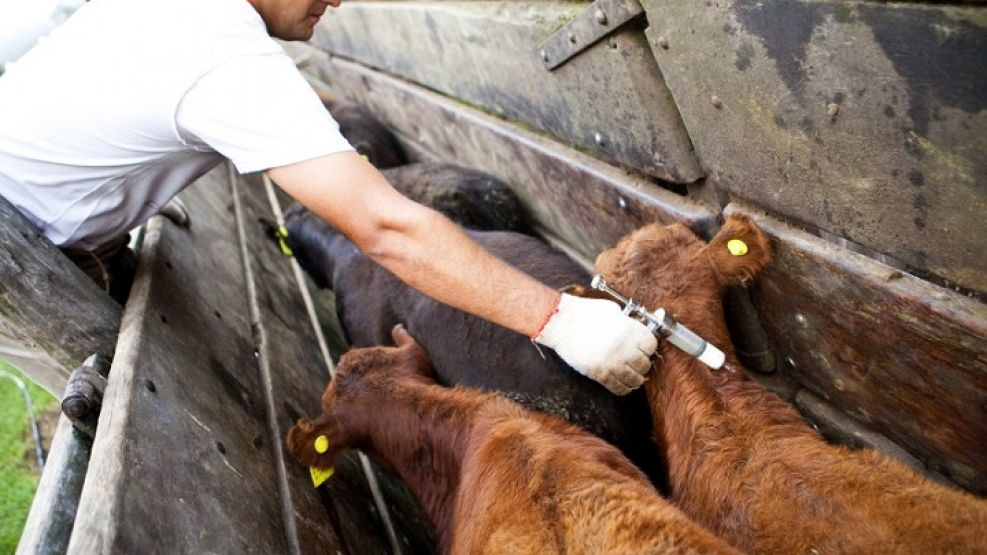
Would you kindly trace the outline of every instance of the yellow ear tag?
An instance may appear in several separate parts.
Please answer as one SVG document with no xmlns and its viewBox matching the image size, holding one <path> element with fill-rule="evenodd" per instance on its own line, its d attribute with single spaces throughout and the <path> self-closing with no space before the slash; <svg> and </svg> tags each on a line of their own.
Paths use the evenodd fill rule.
<svg viewBox="0 0 987 555">
<path fill-rule="evenodd" d="M 310 467 L 310 473 L 314 487 L 318 487 L 332 476 L 334 472 L 334 467 L 326 468 Z M 319 435 L 314 442 L 314 447 L 317 453 L 322 454 L 328 450 L 329 444 L 329 438 L 325 435 Z"/>
<path fill-rule="evenodd" d="M 739 239 L 732 239 L 727 242 L 727 248 L 730 253 L 734 256 L 742 256 L 748 253 L 748 248 L 747 244 L 743 241 Z"/>
<path fill-rule="evenodd" d="M 286 240 L 288 236 L 288 231 L 285 225 L 279 225 L 276 231 L 276 236 L 278 240 L 279 245 L 283 255 L 287 257 L 293 257 L 293 251 L 287 243 Z"/>
<path fill-rule="evenodd" d="M 326 452 L 329 446 L 329 441 L 327 435 L 321 435 L 316 438 L 314 443 L 314 447 L 317 453 L 322 454 Z"/>
<path fill-rule="evenodd" d="M 313 487 L 318 487 L 330 478 L 334 473 L 334 467 L 325 468 L 310 467 L 310 473 L 313 485 Z"/>
</svg>

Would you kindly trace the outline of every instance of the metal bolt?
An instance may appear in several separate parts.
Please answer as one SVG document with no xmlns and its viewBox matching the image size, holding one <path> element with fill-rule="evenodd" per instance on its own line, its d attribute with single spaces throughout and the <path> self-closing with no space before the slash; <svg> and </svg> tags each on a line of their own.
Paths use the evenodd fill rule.
<svg viewBox="0 0 987 555">
<path fill-rule="evenodd" d="M 595 19 L 598 24 L 603 25 L 607 25 L 608 21 L 607 17 L 605 13 L 602 9 L 597 9 L 595 13 Z"/>
<path fill-rule="evenodd" d="M 798 314 L 794 317 L 799 325 L 804 327 L 808 324 L 806 317 L 802 314 Z"/>
<path fill-rule="evenodd" d="M 541 58 L 546 64 L 549 60 L 549 56 L 546 50 L 542 49 L 540 53 Z"/>
<path fill-rule="evenodd" d="M 622 197 L 618 197 L 618 204 L 621 209 L 626 209 L 627 207 L 627 201 Z"/>
<path fill-rule="evenodd" d="M 155 392 L 156 391 L 156 387 L 153 381 L 149 379 L 145 378 L 144 382 L 144 386 L 147 390 L 151 392 Z"/>
<path fill-rule="evenodd" d="M 597 145 L 602 147 L 605 143 L 603 136 L 599 133 L 598 132 L 594 134 L 594 139 Z"/>
<path fill-rule="evenodd" d="M 712 104 L 716 109 L 720 109 L 723 107 L 723 103 L 721 99 L 716 95 L 713 95 L 710 100 Z"/>
<path fill-rule="evenodd" d="M 91 407 L 89 400 L 81 397 L 74 397 L 70 398 L 66 398 L 61 404 L 62 410 L 68 417 L 75 419 L 79 419 L 86 415 L 90 411 Z"/>
<path fill-rule="evenodd" d="M 786 365 L 791 369 L 795 369 L 796 368 L 796 364 L 793 358 L 788 356 L 785 360 Z"/>
<path fill-rule="evenodd" d="M 839 112 L 840 108 L 838 104 L 834 103 L 830 103 L 827 107 L 827 113 L 829 117 L 836 117 Z"/>
<path fill-rule="evenodd" d="M 573 32 L 570 31 L 568 34 L 568 39 L 570 43 L 575 44 L 576 42 L 576 38 Z"/>
<path fill-rule="evenodd" d="M 667 38 L 663 36 L 659 36 L 656 42 L 657 45 L 666 50 L 670 47 L 669 46 Z"/>
<path fill-rule="evenodd" d="M 835 379 L 834 384 L 835 388 L 839 391 L 844 391 L 845 389 L 845 384 L 842 379 L 839 378 Z"/>
</svg>

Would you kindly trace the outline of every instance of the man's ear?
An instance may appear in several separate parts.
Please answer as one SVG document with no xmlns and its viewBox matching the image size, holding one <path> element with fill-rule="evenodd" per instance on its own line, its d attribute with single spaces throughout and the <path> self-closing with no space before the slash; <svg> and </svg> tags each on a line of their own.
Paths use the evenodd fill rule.
<svg viewBox="0 0 987 555">
<path fill-rule="evenodd" d="M 704 248 L 720 279 L 724 286 L 740 284 L 746 287 L 763 267 L 769 263 L 772 257 L 770 240 L 748 216 L 735 214 L 730 216 L 712 241 Z"/>
</svg>

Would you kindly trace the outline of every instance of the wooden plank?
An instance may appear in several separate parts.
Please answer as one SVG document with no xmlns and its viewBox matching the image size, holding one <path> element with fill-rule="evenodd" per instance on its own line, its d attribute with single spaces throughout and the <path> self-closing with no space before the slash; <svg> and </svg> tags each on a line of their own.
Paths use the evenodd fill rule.
<svg viewBox="0 0 987 555">
<path fill-rule="evenodd" d="M 510 184 L 537 222 L 591 260 L 627 233 L 647 223 L 683 221 L 700 233 L 709 234 L 716 222 L 713 213 L 704 206 L 656 186 L 638 175 L 619 169 L 517 126 L 468 107 L 425 89 L 344 60 L 320 57 L 307 63 L 304 70 L 311 74 L 314 82 L 327 84 L 335 95 L 364 104 L 384 123 L 430 152 L 436 158 L 487 172 Z"/>
<path fill-rule="evenodd" d="M 149 552 L 284 553 L 289 551 L 265 411 L 263 384 L 258 369 L 228 180 L 224 167 L 205 176 L 183 194 L 193 222 L 188 230 L 165 224 L 159 217 L 149 222 L 134 287 L 122 320 L 119 345 L 112 364 L 90 464 L 68 553 Z"/>
<path fill-rule="evenodd" d="M 319 25 L 313 42 L 331 53 L 372 66 L 456 98 L 471 105 L 553 135 L 604 160 L 619 163 L 671 182 L 690 183 L 702 176 L 680 118 L 639 28 L 632 23 L 598 42 L 550 73 L 542 64 L 539 45 L 555 31 L 590 5 L 578 2 L 508 2 L 391 1 L 344 3 Z"/>
<path fill-rule="evenodd" d="M 328 379 L 326 368 L 319 363 L 314 334 L 308 324 L 305 308 L 291 267 L 274 242 L 267 237 L 260 219 L 277 220 L 258 174 L 245 179 L 235 178 L 232 183 L 243 258 L 246 262 L 247 293 L 252 301 L 251 314 L 252 329 L 257 346 L 262 381 L 266 384 L 268 424 L 271 428 L 270 447 L 277 472 L 284 519 L 292 552 L 309 553 L 322 553 L 341 550 L 342 546 L 319 494 L 312 486 L 307 468 L 286 459 L 283 439 L 291 425 L 300 417 L 318 408 L 322 390 Z"/>
<path fill-rule="evenodd" d="M 274 436 L 279 442 L 275 451 L 284 482 L 283 496 L 298 536 L 299 550 L 303 553 L 325 553 L 328 548 L 355 553 L 387 553 L 392 551 L 386 534 L 387 526 L 378 515 L 372 492 L 366 481 L 362 464 L 354 454 L 336 468 L 336 473 L 325 489 L 329 499 L 324 500 L 311 485 L 308 469 L 288 455 L 281 447 L 288 430 L 299 418 L 321 413 L 320 398 L 330 375 L 323 360 L 290 261 L 266 235 L 259 218 L 276 221 L 261 175 L 253 174 L 237 184 L 245 249 L 249 251 L 249 276 L 253 283 L 257 314 L 255 330 L 259 341 L 259 357 L 270 382 Z M 422 533 L 417 503 L 398 478 L 382 475 L 380 469 L 374 469 L 375 476 L 393 492 L 386 500 L 389 517 L 393 517 L 398 541 L 413 552 L 429 552 L 432 548 L 432 539 Z M 316 307 L 329 329 L 324 332 L 337 355 L 341 350 L 342 334 L 333 306 Z M 333 531 L 330 515 L 336 513 L 342 539 Z"/>
<path fill-rule="evenodd" d="M 90 439 L 75 430 L 68 418 L 62 415 L 59 420 L 36 493 L 16 551 L 18 555 L 62 554 L 66 551 L 75 520 L 80 495 L 86 475 L 91 452 L 92 443 Z"/>
<path fill-rule="evenodd" d="M 711 182 L 736 196 L 889 256 L 904 266 L 980 293 L 987 293 L 987 187 L 987 55 L 987 12 L 982 7 L 826 0 L 720 0 L 702 3 L 691 0 L 644 0 L 652 49 Z"/>
<path fill-rule="evenodd" d="M 981 303 L 848 251 L 741 205 L 730 205 L 726 212 L 750 214 L 774 240 L 775 259 L 758 280 L 752 292 L 763 324 L 774 342 L 781 365 L 779 369 L 856 420 L 900 444 L 932 470 L 979 494 L 987 493 L 987 306 Z"/>
<path fill-rule="evenodd" d="M 71 372 L 93 353 L 110 358 L 115 347 L 122 308 L 114 301 L 53 245 L 16 209 L 0 195 L 0 316 L 16 335 L 24 337 L 49 354 L 54 361 L 62 365 L 62 374 L 37 376 L 39 381 L 60 395 Z"/>
</svg>

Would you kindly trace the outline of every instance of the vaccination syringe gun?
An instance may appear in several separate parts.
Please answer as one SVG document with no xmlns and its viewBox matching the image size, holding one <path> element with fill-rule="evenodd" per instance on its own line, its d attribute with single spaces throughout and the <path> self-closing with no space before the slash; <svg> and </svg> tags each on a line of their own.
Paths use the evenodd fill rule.
<svg viewBox="0 0 987 555">
<path fill-rule="evenodd" d="M 624 304 L 623 312 L 628 315 L 637 319 L 659 338 L 665 338 L 674 346 L 697 359 L 714 370 L 721 369 L 725 361 L 725 355 L 721 350 L 670 317 L 662 307 L 653 312 L 648 311 L 643 305 L 623 295 L 609 286 L 601 275 L 595 275 L 591 283 L 592 288 L 604 292 Z"/>
</svg>

